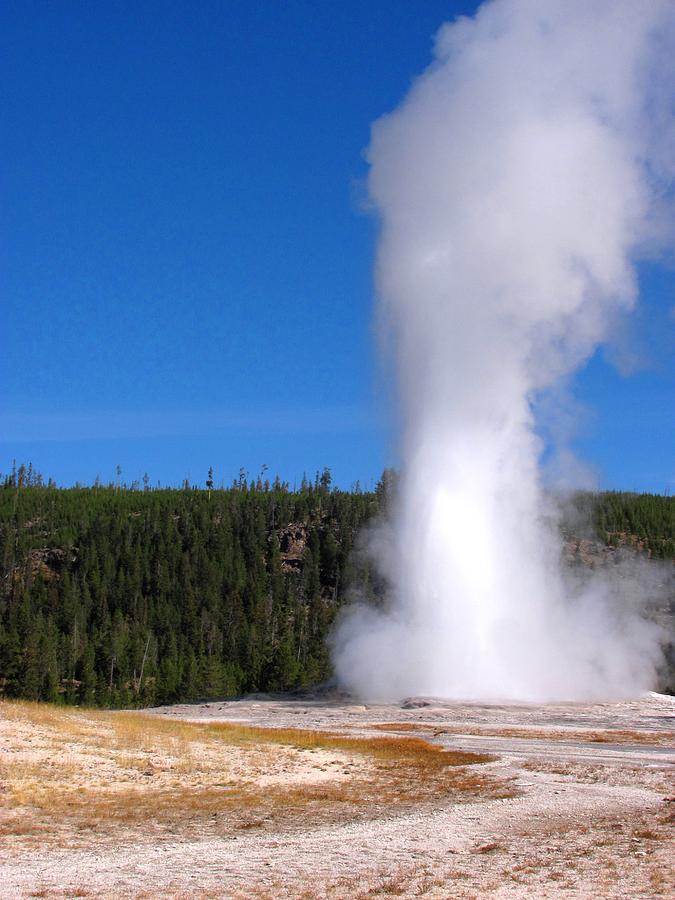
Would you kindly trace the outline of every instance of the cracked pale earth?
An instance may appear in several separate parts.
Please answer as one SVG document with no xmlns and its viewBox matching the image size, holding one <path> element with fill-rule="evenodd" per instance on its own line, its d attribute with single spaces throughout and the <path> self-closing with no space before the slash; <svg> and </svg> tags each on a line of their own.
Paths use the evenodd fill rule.
<svg viewBox="0 0 675 900">
<path fill-rule="evenodd" d="M 422 697 L 397 705 L 363 706 L 338 697 L 252 697 L 243 700 L 161 708 L 141 713 L 76 710 L 36 704 L 0 702 L 0 897 L 208 898 L 533 897 L 675 897 L 675 698 L 653 693 L 641 699 L 599 703 L 514 706 L 463 704 Z"/>
</svg>

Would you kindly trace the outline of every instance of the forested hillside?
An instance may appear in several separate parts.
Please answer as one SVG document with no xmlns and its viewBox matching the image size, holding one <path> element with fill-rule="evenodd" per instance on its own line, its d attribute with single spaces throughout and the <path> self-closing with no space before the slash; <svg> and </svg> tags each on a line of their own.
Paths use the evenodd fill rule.
<svg viewBox="0 0 675 900">
<path fill-rule="evenodd" d="M 387 478 L 372 493 L 333 491 L 328 470 L 294 492 L 278 481 L 249 483 L 243 476 L 229 489 L 206 488 L 150 489 L 148 485 L 113 485 L 59 489 L 23 467 L 4 478 L 0 493 L 0 550 L 2 586 L 0 597 L 0 695 L 110 706 L 141 705 L 311 685 L 330 677 L 330 662 L 325 640 L 337 611 L 355 584 L 370 595 L 378 591 L 367 566 L 353 550 L 363 524 L 382 510 Z M 666 558 L 673 553 L 671 498 L 626 494 L 585 494 L 577 496 L 577 513 L 590 516 L 602 541 L 626 543 L 647 554 Z"/>
<path fill-rule="evenodd" d="M 592 536 L 613 547 L 632 546 L 654 558 L 671 559 L 675 556 L 675 498 L 658 495 L 620 492 L 606 492 L 600 493 L 580 492 L 574 495 L 566 506 L 566 513 L 563 517 L 563 530 L 570 534 L 576 532 L 580 538 L 584 530 L 590 530 Z"/>
<path fill-rule="evenodd" d="M 0 602 L 0 688 L 6 695 L 112 705 L 142 704 L 305 685 L 324 679 L 330 672 L 325 637 L 350 580 L 350 551 L 359 528 L 377 509 L 376 495 L 331 491 L 328 473 L 293 493 L 286 485 L 240 482 L 228 490 L 135 490 L 112 486 L 63 490 L 44 486 L 23 472 L 23 479 L 10 477 L 0 491 L 0 542 L 2 565 L 2 598 Z"/>
</svg>

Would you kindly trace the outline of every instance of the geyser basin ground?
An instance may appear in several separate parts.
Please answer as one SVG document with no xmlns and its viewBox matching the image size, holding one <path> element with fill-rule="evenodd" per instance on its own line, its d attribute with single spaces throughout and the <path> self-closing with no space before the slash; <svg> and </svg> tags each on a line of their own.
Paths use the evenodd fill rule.
<svg viewBox="0 0 675 900">
<path fill-rule="evenodd" d="M 363 706 L 335 699 L 254 696 L 243 700 L 167 707 L 143 713 L 100 713 L 26 704 L 0 703 L 0 760 L 4 799 L 0 814 L 3 842 L 1 896 L 194 897 L 365 897 L 380 896 L 477 897 L 673 897 L 673 775 L 675 771 L 675 698 L 654 694 L 632 701 L 512 706 L 448 702 L 419 698 L 395 705 Z M 451 751 L 450 780 L 444 784 L 437 756 L 412 758 L 406 741 L 416 736 Z M 382 755 L 380 741 L 400 741 Z"/>
</svg>

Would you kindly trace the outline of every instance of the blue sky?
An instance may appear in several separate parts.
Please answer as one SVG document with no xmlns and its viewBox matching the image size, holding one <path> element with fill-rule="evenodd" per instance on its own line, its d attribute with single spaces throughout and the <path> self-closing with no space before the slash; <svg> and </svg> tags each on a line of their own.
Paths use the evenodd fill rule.
<svg viewBox="0 0 675 900">
<path fill-rule="evenodd" d="M 0 367 L 0 472 L 15 460 L 29 462 L 61 483 L 111 479 L 119 463 L 128 482 L 148 472 L 154 483 L 203 482 L 209 465 L 228 484 L 243 466 L 253 475 L 265 464 L 291 482 L 328 465 L 339 485 L 372 484 L 396 455 L 389 420 L 390 391 L 380 368 L 372 321 L 373 220 L 363 211 L 364 156 L 371 121 L 397 104 L 414 76 L 429 64 L 432 35 L 443 21 L 474 10 L 476 3 L 393 0 L 350 2 L 231 0 L 227 2 L 28 2 L 4 3 L 0 26 L 3 134 L 0 152 L 2 339 Z M 618 373 L 601 350 L 572 386 L 585 410 L 575 444 L 599 473 L 602 486 L 661 491 L 672 486 L 672 274 L 653 265 L 644 269 L 641 311 L 620 330 L 620 356 L 638 359 L 630 378 Z"/>
</svg>

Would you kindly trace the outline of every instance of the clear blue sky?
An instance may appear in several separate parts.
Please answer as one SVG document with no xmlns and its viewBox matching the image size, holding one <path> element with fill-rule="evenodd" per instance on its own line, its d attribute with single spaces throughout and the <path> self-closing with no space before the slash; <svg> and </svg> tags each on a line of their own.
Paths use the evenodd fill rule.
<svg viewBox="0 0 675 900">
<path fill-rule="evenodd" d="M 363 211 L 364 149 L 372 120 L 397 104 L 413 77 L 429 63 L 432 35 L 443 21 L 474 10 L 476 3 L 429 0 L 231 0 L 219 2 L 7 2 L 0 20 L 0 74 L 2 94 L 0 289 L 2 293 L 0 471 L 8 471 L 13 459 L 29 462 L 61 483 L 111 479 L 119 463 L 128 482 L 148 472 L 154 483 L 203 482 L 209 464 L 226 484 L 244 467 L 255 475 L 263 463 L 291 482 L 328 465 L 339 485 L 372 484 L 396 455 L 387 416 L 388 388 L 379 371 L 372 321 L 373 222 Z M 623 351 L 640 357 L 640 369 L 626 379 L 599 353 L 575 382 L 574 393 L 588 410 L 575 444 L 600 473 L 602 486 L 661 491 L 673 485 L 672 444 L 673 370 L 669 347 L 673 334 L 673 276 L 659 267 L 644 269 L 642 309 L 624 328 Z"/>
</svg>

